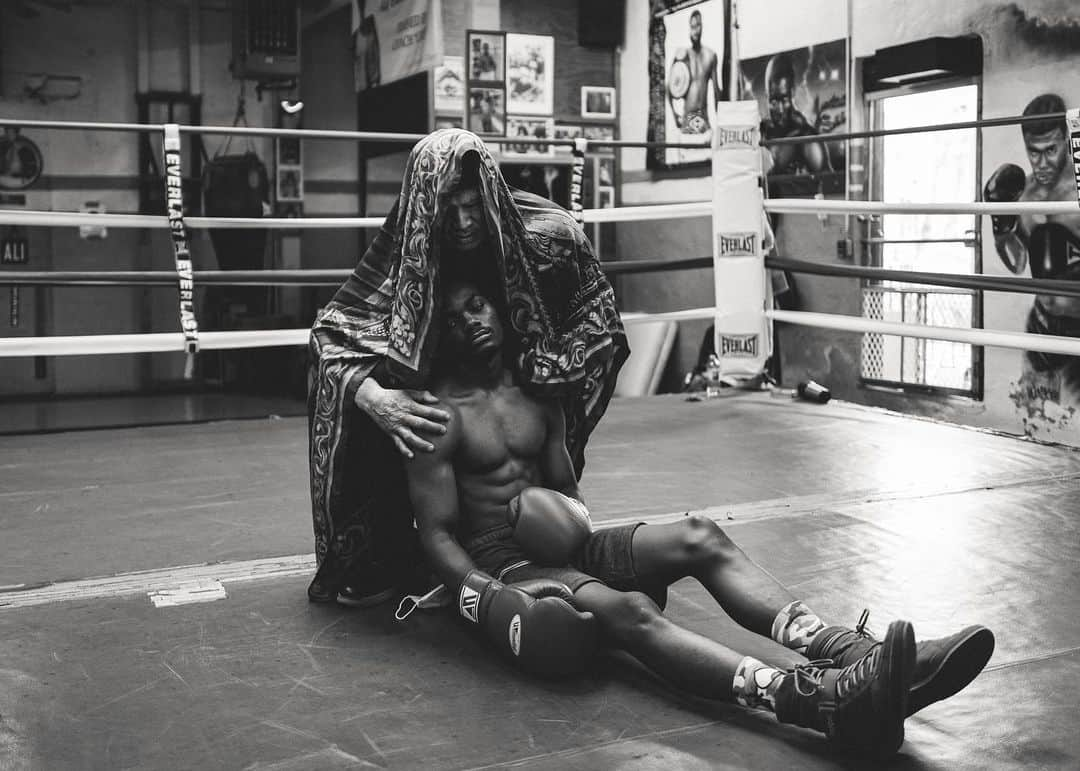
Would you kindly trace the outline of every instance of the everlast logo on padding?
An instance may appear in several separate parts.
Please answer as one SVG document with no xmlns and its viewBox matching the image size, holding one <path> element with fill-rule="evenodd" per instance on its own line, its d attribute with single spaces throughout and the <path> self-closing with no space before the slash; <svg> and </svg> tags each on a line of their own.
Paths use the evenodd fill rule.
<svg viewBox="0 0 1080 771">
<path fill-rule="evenodd" d="M 1070 136 L 1070 145 L 1074 169 L 1074 178 L 1076 182 L 1078 199 L 1080 201 L 1080 114 L 1075 110 L 1069 110 L 1067 114 L 1067 120 Z"/>
<path fill-rule="evenodd" d="M 745 127 L 726 127 L 722 126 L 715 129 L 716 145 L 719 148 L 757 147 L 759 143 L 757 134 L 758 130 L 757 126 Z"/>
<path fill-rule="evenodd" d="M 755 256 L 755 240 L 758 234 L 752 233 L 723 233 L 717 234 L 717 252 L 720 257 L 743 256 Z"/>
<path fill-rule="evenodd" d="M 751 334 L 749 335 L 721 335 L 720 341 L 721 356 L 757 357 L 758 353 L 758 334 Z"/>
</svg>

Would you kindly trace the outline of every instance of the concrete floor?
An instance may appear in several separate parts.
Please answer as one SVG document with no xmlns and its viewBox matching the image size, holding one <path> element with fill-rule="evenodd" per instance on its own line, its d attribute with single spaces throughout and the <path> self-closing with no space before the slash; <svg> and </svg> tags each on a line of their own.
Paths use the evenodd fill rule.
<svg viewBox="0 0 1080 771">
<path fill-rule="evenodd" d="M 340 768 L 745 769 L 867 767 L 835 754 L 819 734 L 778 724 L 769 714 L 682 697 L 623 655 L 609 655 L 581 681 L 548 683 L 525 677 L 485 654 L 485 645 L 447 613 L 425 612 L 396 624 L 392 604 L 364 610 L 308 604 L 304 591 L 312 571 L 304 420 L 285 418 L 0 437 L 0 769 L 336 769 Z M 908 719 L 906 744 L 889 768 L 945 769 L 1078 768 L 1080 753 L 1074 730 L 1080 706 L 1080 451 L 839 404 L 813 405 L 779 395 L 738 393 L 697 404 L 674 396 L 615 400 L 590 443 L 583 487 L 599 525 L 637 518 L 660 523 L 693 511 L 712 515 L 749 554 L 827 619 L 853 625 L 864 606 L 878 632 L 893 618 L 912 619 L 918 637 L 942 635 L 974 621 L 994 628 L 998 646 L 987 670 L 963 692 Z M 746 653 L 767 656 L 772 645 L 735 626 L 699 585 L 687 580 L 673 586 L 667 612 L 678 621 Z M 157 608 L 150 598 L 179 588 L 214 601 Z"/>
</svg>

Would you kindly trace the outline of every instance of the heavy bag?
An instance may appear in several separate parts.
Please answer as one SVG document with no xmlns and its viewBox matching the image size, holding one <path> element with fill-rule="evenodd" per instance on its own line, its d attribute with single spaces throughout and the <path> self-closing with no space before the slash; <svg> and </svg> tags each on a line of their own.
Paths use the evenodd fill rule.
<svg viewBox="0 0 1080 771">
<path fill-rule="evenodd" d="M 255 152 L 248 151 L 242 154 L 220 155 L 207 162 L 203 176 L 205 212 L 207 216 L 250 218 L 264 217 L 264 208 L 269 206 L 269 179 L 266 167 Z M 210 228 L 209 232 L 220 270 L 258 270 L 264 267 L 263 260 L 268 234 L 267 229 L 236 229 Z"/>
</svg>

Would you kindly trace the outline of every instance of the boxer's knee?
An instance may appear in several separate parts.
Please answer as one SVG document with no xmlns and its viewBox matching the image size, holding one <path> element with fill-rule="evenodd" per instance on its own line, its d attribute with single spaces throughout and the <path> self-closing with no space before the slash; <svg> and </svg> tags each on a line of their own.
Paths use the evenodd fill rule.
<svg viewBox="0 0 1080 771">
<path fill-rule="evenodd" d="M 605 618 L 601 619 L 607 633 L 618 642 L 631 648 L 655 635 L 658 627 L 664 620 L 657 604 L 647 595 L 641 592 L 632 591 L 621 593 L 612 604 L 611 612 Z"/>
<path fill-rule="evenodd" d="M 701 567 L 714 564 L 718 561 L 725 561 L 731 557 L 735 547 L 724 531 L 710 518 L 694 514 L 681 522 L 681 530 L 678 548 L 685 563 L 691 567 Z"/>
</svg>

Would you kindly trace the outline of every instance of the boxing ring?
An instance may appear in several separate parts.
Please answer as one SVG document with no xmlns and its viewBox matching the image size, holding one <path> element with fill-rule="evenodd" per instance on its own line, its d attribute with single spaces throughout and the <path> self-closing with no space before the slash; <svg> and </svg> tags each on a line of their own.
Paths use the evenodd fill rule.
<svg viewBox="0 0 1080 771">
<path fill-rule="evenodd" d="M 495 658 L 447 612 L 414 613 L 404 624 L 393 621 L 394 603 L 363 609 L 309 603 L 304 590 L 313 572 L 305 419 L 281 418 L 0 437 L 0 652 L 0 768 L 472 768 L 589 769 L 606 768 L 751 769 L 852 767 L 818 733 L 777 724 L 770 714 L 680 696 L 624 655 L 609 654 L 581 680 L 550 682 L 528 678 Z M 893 618 L 912 619 L 918 637 L 942 636 L 975 621 L 993 628 L 998 643 L 988 668 L 964 691 L 907 719 L 907 741 L 889 768 L 1076 768 L 1080 761 L 1074 725 L 1080 706 L 1080 617 L 1075 613 L 1080 561 L 1080 451 L 834 401 L 823 405 L 795 400 L 788 391 L 728 389 L 698 402 L 679 394 L 614 399 L 590 442 L 582 485 L 598 527 L 629 521 L 668 522 L 696 512 L 714 518 L 749 555 L 827 618 L 853 626 L 864 606 L 876 631 Z M 209 332 L 196 327 L 170 334 L 0 339 L 0 358 L 307 344 L 307 330 Z M 349 271 L 190 272 L 177 255 L 178 271 L 116 275 L 0 272 L 4 285 L 162 284 L 232 282 L 338 285 Z M 764 308 L 751 324 L 789 323 L 1080 354 L 1076 340 L 982 330 L 942 329 Z M 773 646 L 736 626 L 696 582 L 684 580 L 671 587 L 667 613 L 683 624 L 766 661 Z M 162 216 L 3 211 L 0 223 L 170 227 Z M 583 211 L 585 223 L 711 216 L 716 202 Z M 376 227 L 381 217 L 234 221 L 187 217 L 184 227 Z M 772 200 L 759 204 L 765 211 L 853 213 L 896 204 Z M 876 269 L 823 266 L 755 254 L 756 268 L 871 273 Z M 716 307 L 654 313 L 643 319 L 713 319 L 720 325 Z M 1070 290 L 1042 280 L 999 278 L 1004 291 Z M 949 209 L 1002 213 L 1034 208 L 1029 204 L 962 204 Z M 669 270 L 671 264 L 606 264 L 608 272 Z M 682 259 L 674 268 L 716 267 L 715 257 Z M 926 283 L 987 279 L 910 273 Z M 340 131 L 348 141 L 372 136 Z"/>
</svg>

